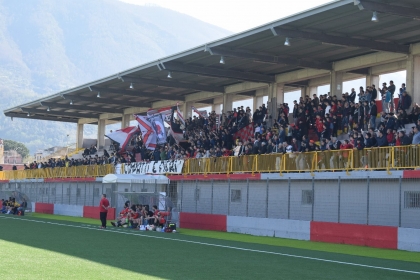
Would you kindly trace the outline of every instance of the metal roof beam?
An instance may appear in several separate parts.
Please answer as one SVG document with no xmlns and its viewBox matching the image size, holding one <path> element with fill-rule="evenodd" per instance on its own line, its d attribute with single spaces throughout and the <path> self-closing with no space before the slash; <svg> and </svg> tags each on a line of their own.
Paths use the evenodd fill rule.
<svg viewBox="0 0 420 280">
<path fill-rule="evenodd" d="M 163 64 L 166 70 L 170 71 L 188 73 L 201 75 L 205 76 L 225 78 L 235 79 L 245 81 L 265 82 L 270 83 L 275 82 L 275 77 L 273 76 L 250 72 L 245 72 L 226 69 L 220 68 L 213 68 L 182 64 L 173 62 L 167 62 Z"/>
<path fill-rule="evenodd" d="M 224 93 L 224 88 L 215 86 L 205 85 L 200 84 L 186 83 L 175 81 L 168 81 L 152 79 L 139 78 L 127 76 L 124 76 L 123 78 L 125 82 L 135 83 L 142 84 L 155 85 L 161 87 L 177 88 L 193 90 L 199 91 L 220 92 Z"/>
<path fill-rule="evenodd" d="M 108 88 L 92 86 L 91 88 L 93 91 L 97 91 L 103 93 L 109 93 L 125 95 L 125 96 L 140 97 L 159 99 L 164 100 L 168 100 L 183 101 L 185 97 L 177 97 L 173 95 L 166 95 L 157 93 L 149 92 L 142 92 L 134 90 L 118 89 L 112 88 Z"/>
<path fill-rule="evenodd" d="M 280 35 L 287 37 L 295 38 L 299 38 L 318 41 L 325 43 L 343 46 L 366 48 L 378 51 L 382 51 L 409 54 L 409 46 L 401 45 L 396 44 L 391 42 L 387 42 L 387 43 L 369 40 L 360 39 L 348 37 L 343 37 L 339 36 L 329 35 L 322 33 L 309 32 L 297 30 L 286 29 L 278 27 L 275 27 L 276 32 Z"/>
<path fill-rule="evenodd" d="M 65 95 L 62 97 L 68 100 L 89 102 L 92 104 L 100 104 L 113 105 L 117 105 L 128 108 L 131 107 L 136 106 L 137 102 L 132 101 L 128 100 L 127 101 L 123 100 L 118 100 L 106 98 L 96 98 L 80 96 L 73 96 Z M 151 103 L 142 101 L 138 102 L 142 104 L 137 104 L 138 105 L 150 107 Z"/>
<path fill-rule="evenodd" d="M 29 108 L 23 108 L 25 107 L 21 108 L 22 112 L 30 113 L 39 114 L 50 116 L 64 116 L 78 118 L 96 118 L 100 115 L 98 114 L 81 114 L 73 112 L 65 112 L 41 110 L 37 109 Z"/>
<path fill-rule="evenodd" d="M 106 108 L 94 107 L 82 105 L 76 105 L 64 104 L 49 102 L 40 102 L 41 105 L 45 107 L 49 107 L 50 109 L 54 108 L 71 109 L 82 111 L 88 111 L 102 113 L 116 113 L 118 110 L 110 108 Z"/>
<path fill-rule="evenodd" d="M 36 120 L 56 121 L 61 122 L 77 123 L 79 121 L 76 119 L 66 119 L 54 117 L 42 116 L 27 116 L 26 114 L 14 113 L 5 113 L 6 117 L 20 118 Z"/>
<path fill-rule="evenodd" d="M 390 5 L 385 3 L 381 3 L 362 0 L 357 0 L 359 1 L 355 1 L 355 5 L 358 5 L 359 8 L 362 9 L 374 12 L 375 11 L 379 13 L 389 14 L 403 17 L 407 17 L 413 19 L 420 19 L 420 9 L 417 9 L 413 7 L 405 7 L 394 5 Z"/>
<path fill-rule="evenodd" d="M 309 81 L 297 81 L 299 82 L 287 83 L 286 82 L 285 86 L 292 87 L 304 87 L 309 86 Z"/>
<path fill-rule="evenodd" d="M 233 50 L 235 51 L 219 48 L 212 48 L 212 55 L 218 55 L 246 59 L 251 59 L 257 61 L 270 63 L 275 64 L 282 64 L 299 67 L 319 69 L 332 70 L 332 64 L 327 62 L 317 61 L 304 59 L 300 59 L 292 57 L 284 56 L 275 56 L 263 54 L 259 54 L 243 51 L 237 50 Z"/>
</svg>

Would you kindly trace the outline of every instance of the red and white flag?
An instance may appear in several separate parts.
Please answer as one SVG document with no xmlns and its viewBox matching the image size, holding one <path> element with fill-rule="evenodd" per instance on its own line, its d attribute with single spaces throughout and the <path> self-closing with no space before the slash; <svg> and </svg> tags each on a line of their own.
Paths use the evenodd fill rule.
<svg viewBox="0 0 420 280">
<path fill-rule="evenodd" d="M 193 106 L 191 106 L 192 110 L 199 115 L 204 118 L 208 118 L 208 115 L 206 110 L 198 110 Z"/>
<path fill-rule="evenodd" d="M 179 108 L 179 103 L 177 103 L 177 114 L 178 118 L 183 125 L 185 126 L 185 120 Z"/>
<path fill-rule="evenodd" d="M 160 114 L 165 122 L 169 124 L 170 123 L 171 113 L 171 107 L 164 107 L 166 108 L 154 109 L 150 109 L 147 111 L 147 115 L 150 116 Z"/>
<path fill-rule="evenodd" d="M 147 149 L 150 150 L 155 150 L 156 146 L 157 137 L 152 125 L 148 118 L 148 117 L 141 116 L 135 115 L 136 120 L 138 121 L 140 130 L 142 134 L 143 142 Z"/>
<path fill-rule="evenodd" d="M 140 131 L 139 127 L 135 126 L 131 126 L 133 127 L 128 127 L 123 129 L 117 130 L 106 135 L 104 135 L 113 141 L 119 143 L 122 151 L 125 151 L 127 145 L 134 135 L 138 134 Z"/>
<path fill-rule="evenodd" d="M 254 133 L 254 125 L 255 124 L 251 123 L 250 124 L 242 128 L 233 135 L 235 141 L 238 137 L 242 140 L 243 141 L 249 140 L 248 139 L 253 137 Z"/>
</svg>

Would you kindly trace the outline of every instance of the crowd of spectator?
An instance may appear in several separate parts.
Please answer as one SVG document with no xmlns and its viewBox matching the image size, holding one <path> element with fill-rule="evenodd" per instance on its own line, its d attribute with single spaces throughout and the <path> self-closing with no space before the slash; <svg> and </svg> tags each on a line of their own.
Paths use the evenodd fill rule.
<svg viewBox="0 0 420 280">
<path fill-rule="evenodd" d="M 277 112 L 270 112 L 264 103 L 253 111 L 248 107 L 240 106 L 224 114 L 217 114 L 213 110 L 205 119 L 202 115 L 186 118 L 185 125 L 175 120 L 182 127 L 184 140 L 178 143 L 169 135 L 165 145 L 158 145 L 154 151 L 148 150 L 144 144 L 140 134 L 131 141 L 130 147 L 122 153 L 118 151 L 118 145 L 112 144 L 111 155 L 105 150 L 103 156 L 97 156 L 98 149 L 94 145 L 84 150 L 83 159 L 50 159 L 45 162 L 33 162 L 29 166 L 25 165 L 25 169 L 30 169 L 125 163 L 135 162 L 139 160 L 148 161 L 219 157 L 292 152 L 303 152 L 346 149 L 361 149 L 365 148 L 419 144 L 420 108 L 418 104 L 414 104 L 403 83 L 396 96 L 396 88 L 392 80 L 389 84 L 383 83 L 382 88 L 376 89 L 375 85 L 360 87 L 358 93 L 353 89 L 345 93 L 339 98 L 330 94 L 306 96 L 294 101 L 292 105 L 285 103 L 279 105 Z M 235 136 L 240 129 L 248 129 L 253 125 L 251 136 L 244 138 Z M 383 110 L 379 113 L 376 100 L 381 100 Z M 405 131 L 405 125 L 414 123 L 410 130 Z M 342 134 L 347 135 L 340 141 L 336 138 Z M 398 98 L 398 103 L 394 104 L 394 96 Z"/>
<path fill-rule="evenodd" d="M 367 86 L 366 90 L 361 86 L 358 93 L 353 89 L 349 92 L 344 93 L 340 98 L 328 94 L 317 96 L 306 96 L 294 101 L 291 109 L 287 103 L 279 105 L 278 111 L 271 113 L 263 103 L 253 112 L 247 107 L 240 106 L 222 115 L 217 115 L 214 111 L 209 114 L 208 119 L 198 115 L 187 119 L 183 127 L 185 143 L 176 144 L 173 140 L 169 139 L 167 144 L 159 146 L 153 151 L 147 151 L 140 137 L 136 139 L 133 149 L 127 152 L 128 157 L 122 160 L 129 162 L 135 160 L 137 152 L 143 160 L 160 160 L 217 157 L 276 153 L 287 152 L 302 152 L 347 149 L 360 149 L 376 147 L 408 145 L 420 143 L 419 124 L 420 108 L 418 104 L 412 105 L 412 101 L 403 84 L 398 93 L 398 102 L 395 106 L 393 101 L 396 90 L 394 83 L 390 81 L 389 86 L 385 82 L 379 90 L 375 85 Z M 238 131 L 252 123 L 254 127 L 252 136 L 245 139 L 234 136 Z M 381 100 L 383 111 L 379 112 L 375 100 Z M 348 135 L 344 140 L 338 141 L 337 137 L 342 134 Z M 405 125 L 414 123 L 410 130 L 405 131 Z"/>
</svg>

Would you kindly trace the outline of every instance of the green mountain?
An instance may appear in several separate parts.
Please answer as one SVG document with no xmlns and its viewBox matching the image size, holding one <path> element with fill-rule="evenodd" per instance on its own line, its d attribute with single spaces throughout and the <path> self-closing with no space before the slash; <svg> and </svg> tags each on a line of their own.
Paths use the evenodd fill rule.
<svg viewBox="0 0 420 280">
<path fill-rule="evenodd" d="M 231 34 L 227 31 L 186 15 L 160 7 L 138 6 L 112 0 L 42 0 L 20 1 L 0 0 L 0 101 L 0 111 L 8 108 L 124 70 Z M 6 118 L 1 112 L 0 117 L 0 138 L 23 142 L 33 152 L 47 147 L 64 145 L 68 142 L 75 142 L 76 125 L 53 122 Z M 85 135 L 95 135 L 94 126 L 88 127 Z"/>
</svg>

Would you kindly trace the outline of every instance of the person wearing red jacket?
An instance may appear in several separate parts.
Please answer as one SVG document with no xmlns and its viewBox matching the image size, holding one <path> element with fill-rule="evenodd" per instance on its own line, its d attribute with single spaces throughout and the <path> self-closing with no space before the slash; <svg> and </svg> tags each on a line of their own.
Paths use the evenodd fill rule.
<svg viewBox="0 0 420 280">
<path fill-rule="evenodd" d="M 99 208 L 100 212 L 101 228 L 104 229 L 106 228 L 106 222 L 108 210 L 110 207 L 110 205 L 108 199 L 106 198 L 106 194 L 102 194 L 102 200 L 101 198 Z"/>
<path fill-rule="evenodd" d="M 321 135 L 324 129 L 324 125 L 321 119 L 321 116 L 319 115 L 317 115 L 315 123 L 317 133 L 319 141 L 321 139 Z"/>
</svg>

